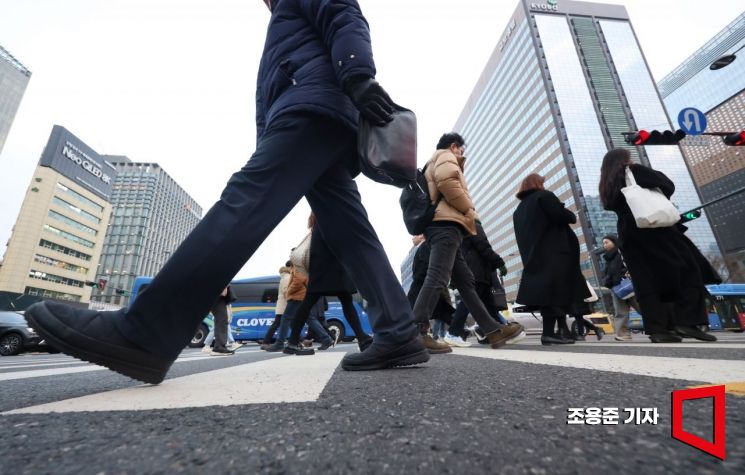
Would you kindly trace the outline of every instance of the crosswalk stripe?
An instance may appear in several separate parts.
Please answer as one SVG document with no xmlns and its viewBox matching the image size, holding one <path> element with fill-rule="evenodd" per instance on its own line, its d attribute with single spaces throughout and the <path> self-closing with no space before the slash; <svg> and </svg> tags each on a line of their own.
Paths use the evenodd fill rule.
<svg viewBox="0 0 745 475">
<path fill-rule="evenodd" d="M 34 370 L 0 373 L 0 381 L 5 381 L 32 378 L 38 377 L 51 376 L 106 370 L 109 370 L 104 367 L 95 365 L 78 360 L 70 360 L 69 363 L 77 363 L 82 366 L 77 366 L 61 368 L 54 368 Z M 202 360 L 212 358 L 206 354 L 202 354 L 198 356 L 191 356 L 181 357 L 176 360 L 176 363 Z"/>
<path fill-rule="evenodd" d="M 740 380 L 745 376 L 745 361 L 672 357 L 642 356 L 623 354 L 561 352 L 557 351 L 514 350 L 502 349 L 494 350 L 487 348 L 453 348 L 453 353 L 458 355 L 554 366 L 579 368 L 673 379 L 713 383 Z"/>
<path fill-rule="evenodd" d="M 708 349 L 732 349 L 745 350 L 745 343 L 695 343 L 691 342 L 656 344 L 649 342 L 642 342 L 636 343 L 620 342 L 575 342 L 571 347 L 624 347 L 647 348 L 658 348 L 662 347 L 666 349 L 670 348 L 677 349 L 707 348 Z M 542 346 L 539 340 L 535 340 L 527 341 L 523 340 L 517 344 L 524 346 Z"/>
<path fill-rule="evenodd" d="M 309 358 L 297 357 L 274 358 L 166 380 L 160 385 L 143 385 L 8 411 L 3 414 L 101 411 L 171 409 L 178 408 L 292 402 L 312 402 L 317 400 L 345 354 L 344 352 L 322 353 Z"/>
</svg>

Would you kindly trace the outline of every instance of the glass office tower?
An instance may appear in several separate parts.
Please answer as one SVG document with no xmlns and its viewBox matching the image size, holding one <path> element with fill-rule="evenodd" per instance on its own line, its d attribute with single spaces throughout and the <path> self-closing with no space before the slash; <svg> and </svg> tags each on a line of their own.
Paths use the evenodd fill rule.
<svg viewBox="0 0 745 475">
<path fill-rule="evenodd" d="M 111 198 L 112 216 L 103 244 L 97 279 L 108 281 L 103 291 L 94 289 L 92 300 L 125 308 L 129 302 L 129 293 L 137 276 L 155 276 L 172 253 L 201 220 L 202 210 L 195 200 L 169 175 L 156 163 L 133 162 L 122 156 L 104 156 L 116 167 L 117 176 L 113 183 Z"/>
<path fill-rule="evenodd" d="M 687 107 L 694 107 L 705 113 L 707 118 L 707 132 L 724 131 L 734 132 L 745 130 L 745 61 L 741 52 L 733 63 L 720 70 L 710 70 L 709 65 L 718 58 L 745 46 L 745 11 L 659 82 L 658 86 L 671 120 L 676 121 L 680 110 Z M 683 140 L 681 146 L 695 183 L 703 200 L 709 202 L 734 191 L 745 187 L 745 148 L 726 146 L 720 138 L 711 137 L 703 140 Z M 739 194 L 706 208 L 725 261 L 732 282 L 745 282 L 745 194 Z"/>
<path fill-rule="evenodd" d="M 603 235 L 616 232 L 616 215 L 603 210 L 598 195 L 599 172 L 603 156 L 611 148 L 623 147 L 630 151 L 634 160 L 663 171 L 676 183 L 677 191 L 673 200 L 682 211 L 701 204 L 679 147 L 630 147 L 624 143 L 622 132 L 640 129 L 667 129 L 671 126 L 624 6 L 557 0 L 539 3 L 523 0 L 518 6 L 455 126 L 455 130 L 463 134 L 468 145 L 467 180 L 485 229 L 495 250 L 504 258 L 510 271 L 504 284 L 509 297 L 514 298 L 520 279 L 522 266 L 513 230 L 512 215 L 518 204 L 515 194 L 522 179 L 532 171 L 547 176 L 546 186 L 580 217 L 574 229 L 580 241 L 582 270 L 592 284 L 600 281 L 599 254 Z M 692 221 L 688 234 L 701 249 L 712 258 L 720 255 L 710 226 L 706 218 Z"/>
<path fill-rule="evenodd" d="M 6 50 L 0 45 L 0 153 L 1 153 L 11 127 L 14 118 L 18 109 L 26 88 L 31 76 L 31 71 L 15 58 Z"/>
</svg>

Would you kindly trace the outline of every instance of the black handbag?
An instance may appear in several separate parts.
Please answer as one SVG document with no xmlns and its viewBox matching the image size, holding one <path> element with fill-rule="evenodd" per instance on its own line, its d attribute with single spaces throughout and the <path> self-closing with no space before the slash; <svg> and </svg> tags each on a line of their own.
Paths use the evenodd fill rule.
<svg viewBox="0 0 745 475">
<path fill-rule="evenodd" d="M 417 136 L 416 115 L 411 111 L 396 105 L 392 121 L 382 126 L 374 126 L 361 116 L 358 137 L 358 151 L 360 158 L 360 171 L 370 179 L 379 183 L 391 185 L 402 188 L 416 179 L 417 145 Z"/>
</svg>

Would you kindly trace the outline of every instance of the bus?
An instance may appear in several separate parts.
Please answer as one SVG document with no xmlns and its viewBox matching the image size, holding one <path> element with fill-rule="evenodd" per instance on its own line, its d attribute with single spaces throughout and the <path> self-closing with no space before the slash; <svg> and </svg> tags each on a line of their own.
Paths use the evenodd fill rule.
<svg viewBox="0 0 745 475">
<path fill-rule="evenodd" d="M 230 330 L 235 340 L 240 342 L 261 341 L 274 320 L 280 277 L 276 275 L 234 280 L 230 285 L 237 298 L 231 305 L 232 315 Z M 349 342 L 355 339 L 354 332 L 343 313 L 340 302 L 334 297 L 327 297 L 328 307 L 325 314 L 328 330 L 337 341 Z M 213 325 L 213 316 L 209 313 L 198 326 L 192 339 L 189 344 L 190 347 L 201 347 Z M 368 334 L 372 334 L 367 312 L 367 302 L 358 294 L 354 294 L 353 300 L 364 331 Z M 130 304 L 136 300 L 138 294 L 147 288 L 153 277 L 141 276 L 135 279 L 131 293 Z"/>
<path fill-rule="evenodd" d="M 721 284 L 717 285 L 707 285 L 706 307 L 709 323 L 709 330 L 714 331 L 731 331 L 739 333 L 745 331 L 745 284 Z M 643 320 L 641 315 L 633 310 L 630 314 L 629 327 L 632 331 L 643 332 Z"/>
</svg>

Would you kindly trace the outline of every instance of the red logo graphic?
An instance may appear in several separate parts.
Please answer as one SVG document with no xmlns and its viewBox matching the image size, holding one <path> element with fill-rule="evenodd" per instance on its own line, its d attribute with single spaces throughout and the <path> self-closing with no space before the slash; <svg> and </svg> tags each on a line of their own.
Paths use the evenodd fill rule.
<svg viewBox="0 0 745 475">
<path fill-rule="evenodd" d="M 715 457 L 725 461 L 726 442 L 725 437 L 726 433 L 725 408 L 725 385 L 706 387 L 672 391 L 672 437 Z M 706 398 L 714 398 L 713 405 L 713 430 L 714 436 L 713 443 L 683 430 L 683 401 Z"/>
</svg>

